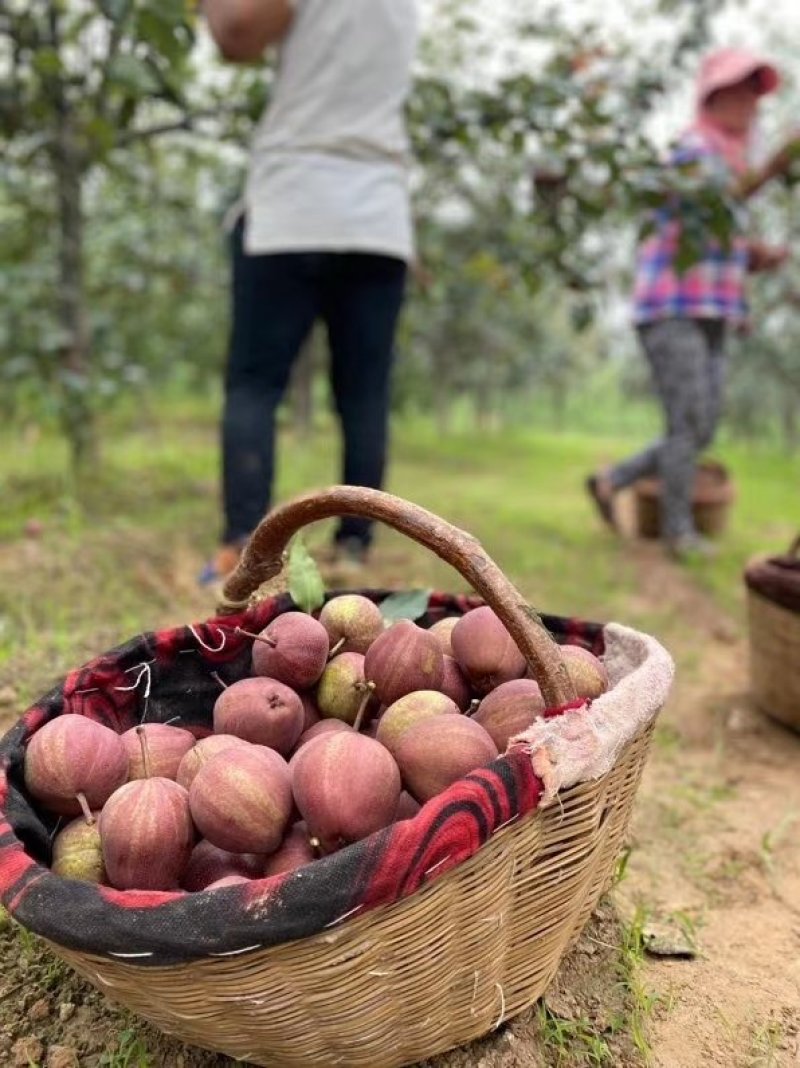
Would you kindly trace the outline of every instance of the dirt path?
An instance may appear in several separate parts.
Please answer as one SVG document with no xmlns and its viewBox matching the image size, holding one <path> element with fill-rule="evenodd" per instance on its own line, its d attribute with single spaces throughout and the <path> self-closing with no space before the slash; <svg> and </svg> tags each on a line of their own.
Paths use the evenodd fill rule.
<svg viewBox="0 0 800 1068">
<path fill-rule="evenodd" d="M 679 673 L 674 696 L 665 710 L 638 803 L 634 827 L 634 852 L 619 896 L 628 908 L 639 905 L 657 922 L 673 922 L 696 939 L 699 955 L 695 961 L 649 960 L 644 980 L 661 998 L 649 1036 L 658 1068 L 706 1068 L 711 1065 L 739 1068 L 800 1063 L 800 738 L 761 716 L 748 697 L 747 638 L 681 570 L 665 562 L 656 550 L 640 549 L 640 590 L 637 597 L 650 606 L 667 593 L 679 621 L 666 638 L 677 658 L 689 666 Z M 702 660 L 694 661 L 694 651 L 702 648 Z"/>
</svg>

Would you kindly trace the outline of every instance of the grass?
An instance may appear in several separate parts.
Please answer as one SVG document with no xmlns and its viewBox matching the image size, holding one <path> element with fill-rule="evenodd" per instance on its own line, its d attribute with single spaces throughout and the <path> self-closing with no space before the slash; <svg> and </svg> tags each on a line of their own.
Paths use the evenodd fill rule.
<svg viewBox="0 0 800 1068">
<path fill-rule="evenodd" d="M 120 1034 L 116 1048 L 105 1053 L 101 1056 L 99 1064 L 103 1068 L 153 1068 L 153 1064 L 146 1046 L 133 1027 L 124 1031 Z"/>
<path fill-rule="evenodd" d="M 642 978 L 645 942 L 644 931 L 647 920 L 647 911 L 639 906 L 629 922 L 623 924 L 623 932 L 618 965 L 619 980 L 627 994 L 628 1011 L 620 1024 L 629 1035 L 644 1064 L 650 1064 L 652 1053 L 648 1038 L 648 1022 L 659 1000 L 657 996 L 648 990 Z"/>
<path fill-rule="evenodd" d="M 583 1019 L 573 1020 L 562 1019 L 552 1013 L 543 1002 L 537 1006 L 537 1018 L 540 1040 L 548 1056 L 548 1065 L 558 1068 L 569 1065 L 605 1066 L 613 1064 L 613 1053 L 608 1043 L 602 1036 L 597 1034 L 591 1022 Z"/>
<path fill-rule="evenodd" d="M 787 1061 L 783 1060 L 781 1051 L 785 1034 L 783 1026 L 777 1021 L 771 1020 L 755 1028 L 745 1064 L 747 1068 L 778 1068 Z"/>
</svg>

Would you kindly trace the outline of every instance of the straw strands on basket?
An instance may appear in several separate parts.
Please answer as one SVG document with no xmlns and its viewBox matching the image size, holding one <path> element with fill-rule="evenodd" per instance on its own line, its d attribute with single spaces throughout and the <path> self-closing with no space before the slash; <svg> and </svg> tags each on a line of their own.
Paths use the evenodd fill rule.
<svg viewBox="0 0 800 1068">
<path fill-rule="evenodd" d="M 469 861 L 404 901 L 347 922 L 315 937 L 268 950 L 162 968 L 147 968 L 72 952 L 54 945 L 53 950 L 114 999 L 181 1040 L 274 1068 L 343 1065 L 355 1068 L 397 1068 L 476 1039 L 532 1005 L 547 988 L 566 950 L 574 943 L 613 875 L 652 734 L 652 727 L 631 742 L 611 772 L 600 780 L 566 789 L 554 804 L 500 831 Z"/>
</svg>

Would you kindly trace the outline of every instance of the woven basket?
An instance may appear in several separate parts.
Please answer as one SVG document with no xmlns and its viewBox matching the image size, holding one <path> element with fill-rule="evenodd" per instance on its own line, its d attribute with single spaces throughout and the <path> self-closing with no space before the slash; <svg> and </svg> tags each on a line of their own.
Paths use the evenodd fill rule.
<svg viewBox="0 0 800 1068">
<path fill-rule="evenodd" d="M 402 900 L 337 924 L 321 934 L 269 948 L 163 966 L 143 966 L 50 943 L 52 950 L 108 996 L 176 1038 L 259 1065 L 292 1068 L 339 1065 L 384 1068 L 407 1065 L 477 1039 L 529 1007 L 541 996 L 613 878 L 649 747 L 653 724 L 652 716 L 618 754 L 609 772 L 560 790 L 550 804 L 497 831 L 471 858 Z M 279 572 L 288 540 L 305 523 L 339 514 L 360 514 L 386 522 L 428 546 L 453 565 L 496 610 L 541 678 L 543 693 L 553 709 L 575 697 L 557 648 L 538 618 L 474 539 L 422 510 L 374 491 L 338 487 L 276 509 L 253 536 L 239 567 L 225 587 L 222 611 L 239 612 L 263 582 Z M 637 724 L 652 694 L 636 694 L 632 675 L 618 684 Z"/>
<path fill-rule="evenodd" d="M 800 575 L 800 536 L 783 558 L 754 561 L 746 571 L 751 688 L 754 701 L 768 716 L 800 732 L 800 611 L 796 606 L 796 594 L 791 595 L 787 578 L 789 574 Z"/>
<path fill-rule="evenodd" d="M 695 526 L 700 533 L 710 537 L 720 536 L 726 530 L 731 505 L 735 498 L 735 486 L 727 469 L 721 464 L 714 461 L 705 461 L 698 466 L 693 493 L 692 507 Z M 661 522 L 660 518 L 661 484 L 658 479 L 643 479 L 635 484 L 636 520 L 638 535 L 643 538 L 656 539 L 660 537 Z"/>
</svg>

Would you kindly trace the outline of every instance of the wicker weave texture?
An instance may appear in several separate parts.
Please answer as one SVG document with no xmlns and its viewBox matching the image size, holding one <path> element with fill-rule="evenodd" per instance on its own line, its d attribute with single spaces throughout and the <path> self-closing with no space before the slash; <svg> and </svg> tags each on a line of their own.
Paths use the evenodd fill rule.
<svg viewBox="0 0 800 1068">
<path fill-rule="evenodd" d="M 768 715 L 800 732 L 800 615 L 774 603 L 753 590 L 747 590 L 749 629 L 751 689 L 755 703 Z"/>
<path fill-rule="evenodd" d="M 702 461 L 698 466 L 692 497 L 693 522 L 700 533 L 710 537 L 720 536 L 727 527 L 731 505 L 735 497 L 735 486 L 726 468 L 714 461 Z M 656 539 L 660 537 L 661 521 L 660 512 L 661 484 L 658 478 L 645 478 L 635 484 L 636 527 L 638 535 L 643 538 Z"/>
<path fill-rule="evenodd" d="M 360 918 L 349 918 L 325 934 L 271 949 L 165 968 L 145 968 L 51 947 L 108 996 L 185 1042 L 274 1068 L 342 1065 L 354 1068 L 397 1068 L 475 1040 L 532 1005 L 544 993 L 568 948 L 576 941 L 602 892 L 608 887 L 625 834 L 653 728 L 632 741 L 607 777 L 565 790 L 552 806 L 498 832 L 473 858 L 406 900 Z"/>
<path fill-rule="evenodd" d="M 695 501 L 692 506 L 693 518 L 696 529 L 701 533 L 709 537 L 719 537 L 727 528 L 730 510 L 730 501 L 699 502 Z M 649 493 L 635 492 L 636 526 L 639 537 L 650 539 L 656 539 L 660 537 L 661 520 L 660 515 L 660 497 Z"/>
</svg>

